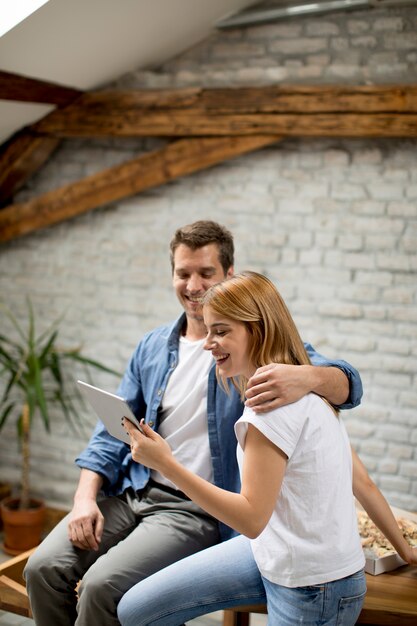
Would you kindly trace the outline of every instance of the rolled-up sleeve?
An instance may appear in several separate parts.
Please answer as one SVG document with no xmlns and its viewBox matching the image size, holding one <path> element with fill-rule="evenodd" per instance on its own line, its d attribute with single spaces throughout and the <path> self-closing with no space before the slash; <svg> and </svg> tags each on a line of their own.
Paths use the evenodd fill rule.
<svg viewBox="0 0 417 626">
<path fill-rule="evenodd" d="M 75 463 L 81 468 L 88 469 L 101 475 L 105 481 L 103 490 L 107 491 L 113 487 L 119 482 L 120 476 L 120 469 L 129 451 L 128 447 L 125 443 L 121 442 L 110 435 L 101 421 L 98 422 L 86 449 L 75 459 Z"/>
<path fill-rule="evenodd" d="M 308 353 L 310 359 L 313 365 L 325 367 L 336 367 L 343 371 L 349 382 L 349 395 L 345 403 L 342 404 L 337 407 L 342 410 L 354 408 L 360 404 L 363 393 L 362 381 L 359 372 L 354 367 L 344 360 L 336 359 L 329 359 L 316 351 L 310 343 L 304 343 L 305 347 Z"/>
<path fill-rule="evenodd" d="M 104 480 L 103 490 L 107 493 L 113 492 L 124 481 L 121 474 L 128 463 L 127 457 L 130 453 L 129 446 L 110 435 L 102 422 L 99 419 L 88 444 L 84 451 L 75 459 L 75 463 L 81 468 L 88 469 L 101 475 Z M 126 369 L 125 373 L 116 393 L 127 401 L 135 415 L 139 418 L 144 415 L 140 412 L 143 404 L 139 369 L 137 365 L 140 343 L 132 356 Z"/>
</svg>

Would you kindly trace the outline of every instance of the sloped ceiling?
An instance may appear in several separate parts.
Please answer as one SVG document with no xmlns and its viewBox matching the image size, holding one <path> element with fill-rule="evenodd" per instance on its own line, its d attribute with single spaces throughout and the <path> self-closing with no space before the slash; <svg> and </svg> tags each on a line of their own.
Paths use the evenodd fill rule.
<svg viewBox="0 0 417 626">
<path fill-rule="evenodd" d="M 51 0 L 13 29 L 0 38 L 0 70 L 18 74 L 84 90 L 96 89 L 137 68 L 152 68 L 182 52 L 208 36 L 218 21 L 247 7 L 257 4 L 254 0 L 117 0 Z M 0 145 L 19 128 L 37 121 L 54 108 L 46 105 L 9 101 L 2 101 L 0 91 Z"/>
</svg>

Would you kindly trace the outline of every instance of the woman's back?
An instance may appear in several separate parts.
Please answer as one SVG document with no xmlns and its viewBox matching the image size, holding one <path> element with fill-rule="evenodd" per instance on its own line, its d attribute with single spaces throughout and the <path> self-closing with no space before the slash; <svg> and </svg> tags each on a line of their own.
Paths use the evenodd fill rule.
<svg viewBox="0 0 417 626">
<path fill-rule="evenodd" d="M 312 585 L 345 577 L 364 567 L 364 559 L 359 537 L 352 488 L 352 458 L 348 437 L 343 423 L 320 397 L 314 394 L 308 394 L 299 401 L 260 416 L 247 408 L 236 425 L 236 431 L 240 445 L 244 442 L 248 423 L 252 424 L 288 456 L 287 467 L 279 496 L 274 511 L 266 528 L 251 544 L 255 558 L 262 574 L 273 582 L 290 587 Z"/>
</svg>

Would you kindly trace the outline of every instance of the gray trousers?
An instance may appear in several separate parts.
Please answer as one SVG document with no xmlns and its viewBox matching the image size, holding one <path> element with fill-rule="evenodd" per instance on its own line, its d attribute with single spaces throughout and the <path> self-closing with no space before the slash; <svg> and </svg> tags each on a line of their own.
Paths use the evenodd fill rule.
<svg viewBox="0 0 417 626">
<path fill-rule="evenodd" d="M 99 551 L 86 551 L 74 547 L 67 537 L 68 517 L 64 518 L 48 535 L 28 561 L 24 573 L 29 598 L 36 626 L 119 626 L 117 615 L 117 606 L 123 594 L 135 584 L 170 564 L 220 541 L 217 522 L 192 502 L 150 485 L 139 498 L 133 491 L 122 496 L 105 498 L 98 502 L 105 519 L 104 531 Z M 81 580 L 77 599 L 76 585 Z"/>
</svg>

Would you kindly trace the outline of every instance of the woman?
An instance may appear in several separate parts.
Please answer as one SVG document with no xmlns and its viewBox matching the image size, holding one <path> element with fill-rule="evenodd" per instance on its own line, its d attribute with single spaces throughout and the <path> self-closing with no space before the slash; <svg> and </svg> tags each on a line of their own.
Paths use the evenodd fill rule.
<svg viewBox="0 0 417 626">
<path fill-rule="evenodd" d="M 178 488 L 208 512 L 250 539 L 250 551 L 246 538 L 238 537 L 173 565 L 138 584 L 125 595 L 119 605 L 118 614 L 122 626 L 177 625 L 197 615 L 240 603 L 262 601 L 261 579 L 266 593 L 269 625 L 274 626 L 302 624 L 354 625 L 359 615 L 365 594 L 364 557 L 358 533 L 353 493 L 407 563 L 417 564 L 417 550 L 410 547 L 402 536 L 386 501 L 370 479 L 356 454 L 351 450 L 344 425 L 328 402 L 311 392 L 298 401 L 259 417 L 247 407 L 235 427 L 238 443 L 238 457 L 243 485 L 239 494 L 225 491 L 191 473 L 177 462 L 166 442 L 144 424 L 144 436 L 127 421 L 125 425 L 130 435 L 133 459 L 160 472 Z M 204 319 L 208 331 L 205 348 L 211 351 L 216 361 L 218 375 L 227 391 L 229 382 L 237 387 L 244 398 L 247 381 L 258 367 L 278 362 L 300 366 L 310 363 L 290 313 L 274 285 L 266 277 L 247 271 L 212 287 L 204 298 Z M 203 590 L 204 576 L 216 577 L 219 571 L 213 564 L 213 554 L 220 565 L 229 560 L 229 582 L 217 597 L 206 597 Z M 193 581 L 183 589 L 184 580 Z M 231 593 L 226 601 L 228 585 Z"/>
</svg>

